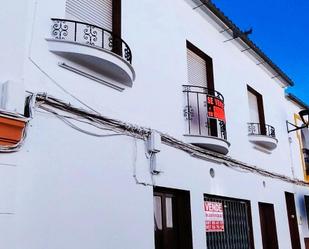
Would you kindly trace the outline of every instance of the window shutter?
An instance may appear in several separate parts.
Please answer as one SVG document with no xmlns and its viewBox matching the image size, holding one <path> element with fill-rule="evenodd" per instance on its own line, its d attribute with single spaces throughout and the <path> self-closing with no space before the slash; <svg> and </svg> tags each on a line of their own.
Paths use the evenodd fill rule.
<svg viewBox="0 0 309 249">
<path fill-rule="evenodd" d="M 187 49 L 187 56 L 188 76 L 188 84 L 198 86 L 207 87 L 207 80 L 206 65 L 206 61 L 201 57 L 189 49 Z"/>
<path fill-rule="evenodd" d="M 257 98 L 254 94 L 249 91 L 248 92 L 248 98 L 249 106 L 250 118 L 250 122 L 255 123 L 260 123 L 259 113 L 258 102 Z"/>
<path fill-rule="evenodd" d="M 66 18 L 80 21 L 99 26 L 112 32 L 112 0 L 66 0 Z"/>
</svg>

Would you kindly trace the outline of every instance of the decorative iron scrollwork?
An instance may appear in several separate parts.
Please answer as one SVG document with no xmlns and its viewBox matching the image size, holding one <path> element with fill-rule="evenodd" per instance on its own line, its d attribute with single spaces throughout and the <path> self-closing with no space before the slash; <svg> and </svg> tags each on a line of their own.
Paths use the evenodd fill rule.
<svg viewBox="0 0 309 249">
<path fill-rule="evenodd" d="M 184 92 L 190 92 L 191 90 L 191 86 L 189 85 L 185 85 L 184 88 Z"/>
<path fill-rule="evenodd" d="M 183 85 L 183 92 L 185 97 L 185 101 L 186 105 L 184 109 L 184 116 L 186 119 L 188 124 L 187 126 L 189 135 L 214 136 L 223 139 L 227 139 L 226 125 L 225 121 L 224 104 L 224 99 L 222 94 L 212 89 L 209 89 L 205 87 L 192 85 Z"/>
<path fill-rule="evenodd" d="M 56 39 L 67 40 L 72 42 L 85 44 L 102 48 L 112 52 L 122 57 L 122 58 L 132 64 L 132 54 L 130 49 L 128 45 L 119 37 L 114 35 L 113 32 L 92 24 L 76 21 L 64 19 L 52 18 L 53 23 L 52 28 L 52 37 Z M 125 48 L 124 50 L 121 48 Z"/>
<path fill-rule="evenodd" d="M 131 52 L 129 48 L 128 50 L 128 47 L 125 47 L 124 51 L 125 55 L 124 55 L 126 60 L 130 62 L 131 62 L 132 58 Z"/>
<path fill-rule="evenodd" d="M 275 132 L 275 131 L 274 127 L 270 127 L 270 131 L 269 134 L 270 136 L 275 138 L 276 137 Z"/>
<path fill-rule="evenodd" d="M 194 116 L 194 108 L 193 110 L 192 106 L 186 106 L 184 109 L 184 116 L 186 119 L 187 120 L 192 120 L 192 119 Z"/>
<path fill-rule="evenodd" d="M 88 25 L 86 25 L 86 28 L 84 30 L 84 36 L 83 36 L 86 41 L 86 44 L 93 45 L 95 45 L 95 41 L 96 42 L 98 38 L 97 37 L 97 31 L 96 31 L 94 26 Z"/>
<path fill-rule="evenodd" d="M 52 36 L 57 39 L 65 39 L 65 38 L 68 34 L 68 26 L 66 22 L 67 21 L 55 20 L 54 19 L 54 23 L 52 27 Z"/>
<path fill-rule="evenodd" d="M 226 139 L 227 139 L 227 136 L 226 125 L 224 121 L 219 121 L 220 132 L 221 134 L 221 138 Z"/>
<path fill-rule="evenodd" d="M 248 133 L 251 134 L 255 134 L 256 132 L 256 128 L 254 124 L 248 124 Z"/>
<path fill-rule="evenodd" d="M 259 123 L 248 123 L 248 134 L 251 135 L 262 135 L 274 138 L 276 138 L 275 128 L 273 126 L 267 125 L 268 124 L 263 125 Z"/>
<path fill-rule="evenodd" d="M 113 49 L 113 45 L 114 41 L 113 36 L 110 36 L 108 39 L 109 42 L 108 45 L 110 49 Z"/>
</svg>

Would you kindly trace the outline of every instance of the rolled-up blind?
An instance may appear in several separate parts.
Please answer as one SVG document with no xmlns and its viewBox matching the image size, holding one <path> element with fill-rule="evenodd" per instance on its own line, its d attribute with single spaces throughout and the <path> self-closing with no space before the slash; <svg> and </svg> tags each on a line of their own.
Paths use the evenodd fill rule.
<svg viewBox="0 0 309 249">
<path fill-rule="evenodd" d="M 207 87 L 207 82 L 206 65 L 206 61 L 201 57 L 189 49 L 187 49 L 187 55 L 188 75 L 188 84 L 192 85 L 197 86 Z"/>
<path fill-rule="evenodd" d="M 259 123 L 261 122 L 259 116 L 259 112 L 258 101 L 256 95 L 255 95 L 249 91 L 248 92 L 248 97 L 250 117 L 250 122 L 255 123 Z"/>
<path fill-rule="evenodd" d="M 96 25 L 105 29 L 112 31 L 112 0 L 66 0 L 66 18 L 76 20 Z"/>
</svg>

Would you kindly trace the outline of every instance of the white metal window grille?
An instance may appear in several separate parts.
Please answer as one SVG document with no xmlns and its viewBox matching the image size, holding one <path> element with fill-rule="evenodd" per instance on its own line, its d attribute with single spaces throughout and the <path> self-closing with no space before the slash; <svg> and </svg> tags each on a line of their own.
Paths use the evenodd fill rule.
<svg viewBox="0 0 309 249">
<path fill-rule="evenodd" d="M 219 197 L 205 196 L 204 199 L 206 201 L 222 203 L 223 208 L 224 226 L 224 231 L 220 232 L 206 232 L 207 246 L 208 249 L 252 249 L 251 232 L 249 221 L 250 217 L 249 213 L 250 205 L 245 201 L 230 199 L 221 198 Z"/>
<path fill-rule="evenodd" d="M 198 86 L 207 87 L 207 80 L 206 65 L 206 61 L 201 57 L 189 49 L 187 49 L 187 56 L 188 76 L 188 83 L 191 85 Z"/>
<path fill-rule="evenodd" d="M 66 18 L 79 21 L 84 22 L 101 27 L 110 31 L 112 31 L 112 0 L 66 0 Z"/>
</svg>

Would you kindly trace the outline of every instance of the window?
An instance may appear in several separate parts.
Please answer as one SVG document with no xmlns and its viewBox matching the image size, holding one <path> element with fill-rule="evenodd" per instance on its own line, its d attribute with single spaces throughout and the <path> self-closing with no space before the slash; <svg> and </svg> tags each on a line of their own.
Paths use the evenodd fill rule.
<svg viewBox="0 0 309 249">
<path fill-rule="evenodd" d="M 259 131 L 258 133 L 262 135 L 266 135 L 266 131 L 265 120 L 263 103 L 263 99 L 262 95 L 249 86 L 247 86 L 248 96 L 249 107 L 250 119 L 250 123 L 258 125 Z"/>
<path fill-rule="evenodd" d="M 205 223 L 206 229 L 206 234 L 207 248 L 217 249 L 226 248 L 232 248 L 253 249 L 254 247 L 251 213 L 251 206 L 249 201 L 209 195 L 204 195 L 204 205 L 206 221 Z"/>
<path fill-rule="evenodd" d="M 188 76 L 188 81 L 189 85 L 198 86 L 204 87 L 209 89 L 214 90 L 213 67 L 213 63 L 211 58 L 199 49 L 189 42 L 187 40 L 187 54 Z"/>
<path fill-rule="evenodd" d="M 213 63 L 211 58 L 191 43 L 187 41 L 187 56 L 188 78 L 188 85 L 194 86 L 198 88 L 203 93 L 207 93 L 211 95 L 215 96 L 214 86 L 213 67 Z M 194 127 L 198 130 L 197 134 L 201 135 L 212 136 L 218 137 L 218 130 L 221 130 L 220 122 L 215 119 L 211 118 L 207 118 L 205 114 L 212 110 L 207 110 L 207 106 L 201 102 L 205 101 L 201 98 L 202 99 L 195 101 L 197 106 L 190 106 L 196 111 L 199 121 L 194 123 L 198 124 Z M 224 131 L 224 135 L 225 137 L 225 129 Z"/>
<path fill-rule="evenodd" d="M 192 249 L 192 239 L 191 222 L 190 199 L 190 194 L 186 191 L 169 189 L 157 187 L 154 190 L 154 219 L 155 249 L 169 249 L 173 248 L 182 249 Z"/>
<path fill-rule="evenodd" d="M 121 36 L 121 0 L 66 0 L 66 18 L 87 23 L 98 26 L 112 32 L 116 35 Z"/>
</svg>

